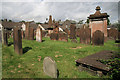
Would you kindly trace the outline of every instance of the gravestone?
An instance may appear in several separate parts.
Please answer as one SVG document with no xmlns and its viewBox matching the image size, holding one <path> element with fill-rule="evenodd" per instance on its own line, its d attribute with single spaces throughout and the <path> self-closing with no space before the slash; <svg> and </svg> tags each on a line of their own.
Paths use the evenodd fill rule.
<svg viewBox="0 0 120 80">
<path fill-rule="evenodd" d="M 14 45 L 14 51 L 19 54 L 21 54 L 19 55 L 23 54 L 22 44 L 22 40 L 21 31 L 18 27 L 16 27 L 13 29 L 13 33 Z"/>
<path fill-rule="evenodd" d="M 71 24 L 70 27 L 70 39 L 76 39 L 76 28 L 75 24 Z"/>
<path fill-rule="evenodd" d="M 79 33 L 80 39 L 80 43 L 86 44 L 90 44 L 91 40 L 91 29 L 87 27 L 84 27 L 80 29 Z"/>
<path fill-rule="evenodd" d="M 120 32 L 118 32 L 118 38 L 120 41 Z"/>
<path fill-rule="evenodd" d="M 25 39 L 28 39 L 29 37 L 29 22 L 26 23 L 25 35 Z"/>
<path fill-rule="evenodd" d="M 99 30 L 98 30 L 93 33 L 92 42 L 93 45 L 103 45 L 104 43 L 104 33 Z"/>
<path fill-rule="evenodd" d="M 33 27 L 30 27 L 29 30 L 30 30 L 29 33 L 29 40 L 34 40 L 34 31 Z"/>
<path fill-rule="evenodd" d="M 80 29 L 78 27 L 76 30 L 76 36 L 79 37 L 80 37 Z"/>
<path fill-rule="evenodd" d="M 57 40 L 62 41 L 68 42 L 68 34 L 66 32 L 66 34 L 62 32 L 59 32 L 59 39 Z"/>
<path fill-rule="evenodd" d="M 58 37 L 58 33 L 51 33 L 50 35 L 50 39 L 53 40 L 58 40 L 59 36 Z"/>
<path fill-rule="evenodd" d="M 0 43 L 2 43 L 2 30 L 0 30 Z"/>
<path fill-rule="evenodd" d="M 24 31 L 21 31 L 22 37 L 23 40 L 25 36 L 25 35 Z"/>
<path fill-rule="evenodd" d="M 114 28 L 110 28 L 112 29 L 108 30 L 108 36 L 111 40 L 112 39 L 116 40 L 118 36 L 118 31 Z"/>
<path fill-rule="evenodd" d="M 51 77 L 53 78 L 57 78 L 58 76 L 57 67 L 55 61 L 50 57 L 45 57 L 43 63 L 43 69 L 45 73 L 46 74 Z"/>
<path fill-rule="evenodd" d="M 36 41 L 41 42 L 42 42 L 42 30 L 39 26 L 36 31 Z"/>
<path fill-rule="evenodd" d="M 3 32 L 3 37 L 4 45 L 8 46 L 8 38 L 7 31 L 5 29 Z"/>
</svg>

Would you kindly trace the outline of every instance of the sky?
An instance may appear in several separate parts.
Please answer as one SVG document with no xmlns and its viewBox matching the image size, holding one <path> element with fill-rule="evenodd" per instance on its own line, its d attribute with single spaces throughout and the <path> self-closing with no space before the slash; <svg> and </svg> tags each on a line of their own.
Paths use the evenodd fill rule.
<svg viewBox="0 0 120 80">
<path fill-rule="evenodd" d="M 101 12 L 104 13 L 106 13 L 111 16 L 109 18 L 111 23 L 114 23 L 118 21 L 118 16 L 119 18 L 118 11 L 118 1 L 120 0 L 104 0 L 104 2 L 100 2 L 101 0 L 83 0 L 51 0 L 0 0 L 0 19 L 7 19 L 5 18 L 15 21 L 20 21 L 24 20 L 26 21 L 30 21 L 34 20 L 36 22 L 40 22 L 42 23 L 46 21 L 46 18 L 49 18 L 49 15 L 52 15 L 52 18 L 56 20 L 61 20 L 63 21 L 67 19 L 76 20 L 74 21 L 84 20 L 84 22 L 86 21 L 90 14 L 94 14 L 96 10 L 94 9 L 98 6 L 102 7 L 101 8 Z"/>
</svg>

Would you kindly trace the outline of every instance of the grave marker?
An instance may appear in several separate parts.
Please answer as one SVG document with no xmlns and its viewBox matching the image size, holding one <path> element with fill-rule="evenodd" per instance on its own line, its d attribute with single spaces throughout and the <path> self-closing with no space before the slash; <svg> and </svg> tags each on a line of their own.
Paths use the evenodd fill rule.
<svg viewBox="0 0 120 80">
<path fill-rule="evenodd" d="M 50 57 L 45 57 L 43 63 L 43 69 L 46 75 L 47 74 L 49 76 L 53 78 L 57 78 L 58 77 L 57 68 L 55 61 Z"/>
<path fill-rule="evenodd" d="M 30 30 L 29 33 L 29 40 L 34 40 L 34 31 L 33 27 L 30 27 L 29 30 Z"/>
<path fill-rule="evenodd" d="M 16 26 L 13 30 L 13 34 L 14 44 L 14 51 L 19 54 L 23 54 L 22 45 L 22 41 L 21 30 L 17 27 Z"/>
<path fill-rule="evenodd" d="M 92 42 L 93 45 L 103 45 L 104 43 L 104 33 L 99 30 L 98 30 L 93 33 Z"/>
<path fill-rule="evenodd" d="M 90 44 L 91 40 L 91 29 L 87 27 L 84 27 L 80 29 L 79 33 L 80 39 L 80 43 L 86 44 Z"/>
<path fill-rule="evenodd" d="M 36 41 L 41 42 L 42 42 L 42 30 L 39 26 L 36 31 Z"/>
<path fill-rule="evenodd" d="M 59 41 L 63 41 L 68 42 L 68 34 L 66 33 L 67 34 L 60 32 L 59 33 Z"/>
<path fill-rule="evenodd" d="M 108 37 L 112 39 L 116 40 L 118 36 L 118 31 L 114 28 L 110 28 L 112 29 L 108 30 Z"/>
<path fill-rule="evenodd" d="M 53 40 L 58 40 L 59 36 L 58 37 L 58 33 L 51 33 L 50 35 L 50 39 Z"/>
<path fill-rule="evenodd" d="M 76 28 L 75 24 L 71 24 L 70 27 L 70 39 L 76 39 Z"/>
</svg>

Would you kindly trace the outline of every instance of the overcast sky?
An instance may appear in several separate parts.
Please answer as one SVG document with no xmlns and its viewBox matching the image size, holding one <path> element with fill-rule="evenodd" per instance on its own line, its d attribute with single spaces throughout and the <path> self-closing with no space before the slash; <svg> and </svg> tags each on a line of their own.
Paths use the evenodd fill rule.
<svg viewBox="0 0 120 80">
<path fill-rule="evenodd" d="M 109 13 L 107 14 L 111 16 L 109 18 L 112 24 L 118 20 L 118 0 L 114 1 L 113 0 L 109 0 L 112 2 L 108 2 L 108 0 L 106 0 L 105 1 L 107 2 L 97 2 L 94 0 L 90 2 L 87 2 L 87 0 L 84 0 L 84 2 L 82 2 L 79 0 L 66 0 L 68 1 L 60 0 L 52 0 L 52 3 L 51 0 L 25 0 L 27 1 L 23 0 L 2 0 L 4 1 L 0 2 L 0 15 L 3 17 L 0 17 L 0 18 L 5 19 L 5 18 L 10 19 L 14 21 L 19 21 L 23 20 L 27 21 L 31 21 L 33 20 L 37 22 L 45 22 L 46 18 L 48 18 L 50 14 L 56 20 L 57 20 L 61 19 L 62 21 L 68 19 L 70 19 L 78 21 L 82 19 L 82 20 L 86 21 L 87 17 L 91 14 L 94 14 L 96 6 L 100 6 L 101 8 L 101 12 L 105 13 Z"/>
</svg>

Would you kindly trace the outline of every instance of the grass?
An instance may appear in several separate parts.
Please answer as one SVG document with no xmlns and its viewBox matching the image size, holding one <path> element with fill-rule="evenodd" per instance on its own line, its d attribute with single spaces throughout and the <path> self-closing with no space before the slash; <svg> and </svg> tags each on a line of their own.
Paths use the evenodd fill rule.
<svg viewBox="0 0 120 80">
<path fill-rule="evenodd" d="M 79 71 L 77 66 L 75 66 L 75 60 L 82 58 L 89 55 L 93 54 L 102 50 L 108 50 L 117 51 L 118 49 L 118 47 L 113 44 L 115 44 L 114 41 L 106 41 L 108 42 L 104 43 L 104 46 L 98 46 L 88 45 L 77 43 L 71 43 L 70 40 L 67 42 L 57 41 L 53 41 L 48 38 L 43 38 L 44 42 L 40 43 L 35 41 L 36 40 L 22 40 L 22 45 L 24 53 L 22 56 L 21 54 L 21 56 L 14 52 L 14 47 L 12 38 L 9 38 L 9 44 L 12 44 L 8 46 L 6 46 L 2 45 L 2 77 L 5 78 L 48 78 L 50 77 L 46 75 L 43 70 L 43 60 L 46 56 L 50 56 L 51 57 L 56 61 L 57 67 L 59 71 L 59 78 L 98 78 L 98 76 L 93 76 L 89 73 L 84 71 L 81 72 Z M 73 49 L 71 48 L 76 48 L 74 47 L 81 47 L 79 48 Z M 41 55 L 41 59 L 39 62 L 39 58 Z"/>
</svg>

